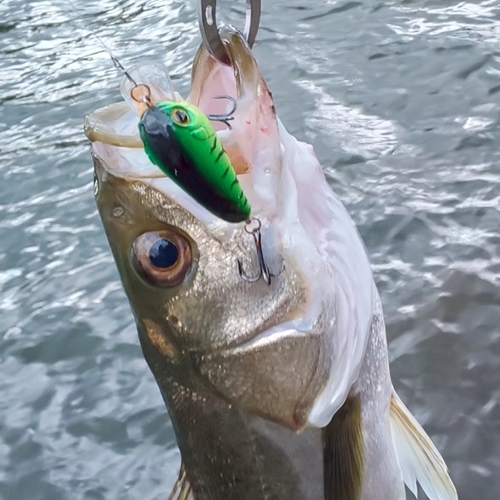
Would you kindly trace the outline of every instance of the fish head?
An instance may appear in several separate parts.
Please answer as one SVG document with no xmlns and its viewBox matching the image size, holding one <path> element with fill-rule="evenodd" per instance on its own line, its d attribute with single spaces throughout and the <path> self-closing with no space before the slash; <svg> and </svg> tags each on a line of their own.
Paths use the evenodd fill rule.
<svg viewBox="0 0 500 500">
<path fill-rule="evenodd" d="M 271 281 L 243 279 L 242 275 L 257 276 L 260 268 L 251 223 L 229 223 L 211 214 L 148 161 L 137 133 L 138 116 L 122 102 L 97 111 L 86 118 L 86 133 L 93 143 L 96 199 L 100 215 L 137 324 L 142 348 L 167 402 L 176 400 L 167 394 L 194 377 L 216 395 L 232 405 L 298 431 L 309 423 L 318 400 L 326 397 L 331 404 L 331 394 L 325 394 L 335 370 L 339 405 L 345 397 L 360 361 L 362 342 L 354 349 L 357 353 L 350 366 L 340 355 L 351 348 L 351 338 L 336 340 L 331 336 L 339 320 L 338 281 L 324 245 L 338 234 L 326 234 L 322 224 L 330 217 L 330 191 L 312 149 L 290 137 L 279 123 L 270 93 L 248 46 L 240 33 L 228 28 L 220 31 L 232 63 L 229 67 L 217 61 L 201 46 L 194 62 L 191 94 L 187 100 L 207 114 L 223 114 L 225 103 L 217 97 L 227 95 L 238 102 L 230 130 L 222 123 L 214 125 L 252 208 L 252 215 L 261 227 L 263 253 L 272 276 Z M 357 265 L 361 270 L 365 264 L 362 258 Z"/>
<path fill-rule="evenodd" d="M 168 325 L 171 332 L 168 336 L 186 352 L 206 353 L 239 346 L 286 319 L 300 318 L 307 303 L 307 286 L 300 273 L 290 261 L 286 270 L 268 284 L 262 280 L 251 283 L 241 279 L 238 262 L 249 270 L 259 271 L 252 237 L 243 224 L 236 228 L 225 222 L 212 230 L 153 183 L 117 176 L 98 156 L 94 154 L 96 199 L 101 217 L 124 285 L 138 321 Z M 163 178 L 155 180 L 161 185 Z"/>
<path fill-rule="evenodd" d="M 243 227 L 227 230 L 224 224 L 211 230 L 191 213 L 161 190 L 144 181 L 115 175 L 109 165 L 94 154 L 96 195 L 100 214 L 122 281 L 133 311 L 145 353 L 155 351 L 154 359 L 161 360 L 163 371 L 188 363 L 217 394 L 256 413 L 294 428 L 305 425 L 308 410 L 328 370 L 328 359 L 321 359 L 322 343 L 326 341 L 319 327 L 315 335 L 307 335 L 292 326 L 302 319 L 308 307 L 308 285 L 299 269 L 295 269 L 292 259 L 287 260 L 285 270 L 268 284 L 262 279 L 252 283 L 242 280 L 238 270 L 238 261 L 249 272 L 257 273 L 258 265 L 252 238 Z M 314 366 L 324 377 L 312 377 L 308 366 Z"/>
</svg>

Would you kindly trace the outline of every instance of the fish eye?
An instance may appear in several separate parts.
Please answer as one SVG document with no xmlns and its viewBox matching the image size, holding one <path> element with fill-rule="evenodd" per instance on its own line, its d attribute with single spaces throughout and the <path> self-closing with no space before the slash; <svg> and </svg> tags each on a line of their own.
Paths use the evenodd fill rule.
<svg viewBox="0 0 500 500">
<path fill-rule="evenodd" d="M 141 276 L 149 282 L 157 286 L 170 288 L 179 285 L 184 279 L 191 267 L 192 261 L 192 252 L 190 243 L 186 238 L 177 232 L 166 230 L 146 233 L 136 238 L 132 246 L 133 261 L 136 269 Z"/>
<path fill-rule="evenodd" d="M 172 110 L 171 116 L 174 122 L 180 125 L 187 125 L 190 121 L 188 114 L 182 109 L 178 108 L 174 108 L 176 109 Z"/>
<path fill-rule="evenodd" d="M 179 256 L 179 252 L 177 246 L 169 240 L 165 238 L 158 238 L 151 247 L 149 251 L 149 260 L 153 266 L 163 269 L 167 269 L 175 265 Z"/>
</svg>

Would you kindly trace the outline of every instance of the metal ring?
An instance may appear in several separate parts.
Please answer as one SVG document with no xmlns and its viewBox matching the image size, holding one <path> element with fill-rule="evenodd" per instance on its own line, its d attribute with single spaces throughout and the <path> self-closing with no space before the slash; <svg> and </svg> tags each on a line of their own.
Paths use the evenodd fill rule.
<svg viewBox="0 0 500 500">
<path fill-rule="evenodd" d="M 150 87 L 146 84 L 137 84 L 131 89 L 130 94 L 132 98 L 132 99 L 138 103 L 145 104 L 149 107 L 153 106 L 152 105 L 151 100 L 151 91 Z M 146 89 L 146 93 L 144 95 L 136 97 L 135 91 L 142 88 Z"/>
<path fill-rule="evenodd" d="M 212 55 L 221 62 L 228 65 L 230 64 L 230 60 L 219 34 L 216 18 L 216 0 L 200 0 L 198 12 L 199 24 L 202 37 L 205 45 Z M 256 38 L 259 27 L 261 12 L 261 0 L 246 0 L 247 6 L 244 35 L 251 49 Z"/>
<path fill-rule="evenodd" d="M 246 221 L 245 230 L 248 234 L 254 235 L 260 231 L 262 227 L 261 221 L 255 217 L 252 217 Z M 256 227 L 251 227 L 251 225 L 256 223 Z"/>
</svg>

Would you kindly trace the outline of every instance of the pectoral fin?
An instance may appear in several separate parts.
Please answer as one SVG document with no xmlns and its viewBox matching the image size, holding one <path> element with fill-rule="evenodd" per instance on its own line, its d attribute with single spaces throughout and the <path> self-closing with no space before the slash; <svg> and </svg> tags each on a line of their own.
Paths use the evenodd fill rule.
<svg viewBox="0 0 500 500">
<path fill-rule="evenodd" d="M 349 396 L 345 403 L 333 417 L 331 421 L 323 430 L 324 450 L 323 458 L 324 462 L 324 490 L 325 500 L 359 500 L 361 492 L 364 465 L 363 440 L 361 422 L 361 404 L 358 396 Z"/>
<path fill-rule="evenodd" d="M 168 496 L 168 500 L 195 500 L 192 491 L 191 487 L 187 479 L 184 466 L 185 465 L 181 464 L 178 480 L 177 480 L 169 497 Z"/>
<path fill-rule="evenodd" d="M 417 498 L 417 481 L 430 500 L 458 500 L 457 492 L 449 475 L 444 460 L 423 429 L 402 402 L 397 394 L 393 391 L 390 410 L 390 419 L 392 432 L 405 483 Z"/>
</svg>

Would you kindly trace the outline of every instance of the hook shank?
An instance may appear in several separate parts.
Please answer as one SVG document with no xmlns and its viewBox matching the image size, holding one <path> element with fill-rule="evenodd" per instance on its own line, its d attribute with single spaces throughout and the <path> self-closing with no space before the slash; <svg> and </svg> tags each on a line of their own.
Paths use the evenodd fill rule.
<svg viewBox="0 0 500 500">
<path fill-rule="evenodd" d="M 271 278 L 279 276 L 285 269 L 285 264 L 283 260 L 280 271 L 276 274 L 271 273 L 265 261 L 262 247 L 261 224 L 258 219 L 251 219 L 248 223 L 245 229 L 248 233 L 252 235 L 256 249 L 259 268 L 259 273 L 255 276 L 248 276 L 243 270 L 242 264 L 240 260 L 238 260 L 238 269 L 240 277 L 245 281 L 249 283 L 254 283 L 262 278 L 268 286 L 271 284 Z M 250 225 L 254 221 L 258 223 L 257 227 L 251 229 Z"/>
</svg>

